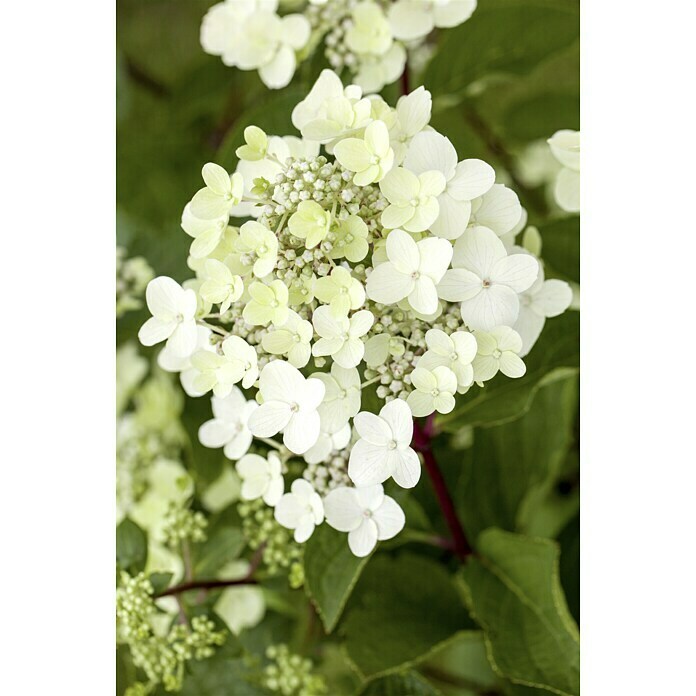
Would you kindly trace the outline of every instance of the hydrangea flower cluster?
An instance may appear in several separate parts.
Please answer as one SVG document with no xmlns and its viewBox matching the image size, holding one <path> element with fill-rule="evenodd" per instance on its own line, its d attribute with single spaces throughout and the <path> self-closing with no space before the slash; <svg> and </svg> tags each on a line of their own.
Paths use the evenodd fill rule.
<svg viewBox="0 0 696 696">
<path fill-rule="evenodd" d="M 201 30 L 201 45 L 207 53 L 219 56 L 225 64 L 244 70 L 257 69 L 264 84 L 272 89 L 282 88 L 290 82 L 299 62 L 307 57 L 323 42 L 325 56 L 332 68 L 339 73 L 345 68 L 350 72 L 353 82 L 369 93 L 378 92 L 386 85 L 396 81 L 405 69 L 408 51 L 413 52 L 419 48 L 434 29 L 453 27 L 465 22 L 477 7 L 475 0 L 225 0 L 211 7 L 203 20 Z"/>
<path fill-rule="evenodd" d="M 323 521 L 348 535 L 349 547 L 358 556 L 367 556 L 380 540 L 392 539 L 405 525 L 403 510 L 383 489 L 388 479 L 407 489 L 418 484 L 421 466 L 412 445 L 414 418 L 449 413 L 467 391 L 480 388 L 499 373 L 514 379 L 526 374 L 522 357 L 533 347 L 546 318 L 562 313 L 571 302 L 571 289 L 562 281 L 544 279 L 541 262 L 529 249 L 513 245 L 525 217 L 515 192 L 497 182 L 493 167 L 478 159 L 461 159 L 449 139 L 429 126 L 432 96 L 421 86 L 390 107 L 380 96 L 364 97 L 359 85 L 344 86 L 334 71 L 324 70 L 305 99 L 295 106 L 291 119 L 301 136 L 270 136 L 255 126 L 247 128 L 235 173 L 210 162 L 203 167 L 203 186 L 182 211 L 182 229 L 193 238 L 188 263 L 196 276 L 182 284 L 163 276 L 149 283 L 145 297 L 152 316 L 138 333 L 143 345 L 166 344 L 157 358 L 162 369 L 180 373 L 182 386 L 190 396 L 212 395 L 212 419 L 201 426 L 199 437 L 204 446 L 220 448 L 237 464 L 242 498 L 272 507 L 275 520 L 303 544 Z M 247 454 L 253 439 L 271 448 L 269 455 Z M 304 473 L 287 485 L 284 474 L 304 467 Z"/>
</svg>

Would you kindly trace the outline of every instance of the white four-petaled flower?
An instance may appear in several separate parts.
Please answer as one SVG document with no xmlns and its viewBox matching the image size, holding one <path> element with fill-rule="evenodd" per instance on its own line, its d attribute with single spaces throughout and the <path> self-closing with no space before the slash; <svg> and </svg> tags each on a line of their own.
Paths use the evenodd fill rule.
<svg viewBox="0 0 696 696">
<path fill-rule="evenodd" d="M 285 361 L 276 360 L 269 363 L 262 369 L 259 381 L 259 393 L 264 401 L 249 418 L 249 428 L 253 435 L 259 437 L 270 437 L 282 431 L 284 445 L 295 454 L 303 454 L 315 444 L 320 434 L 320 418 L 317 410 L 325 394 L 325 387 L 321 380 L 304 377 L 297 369 Z"/>
<path fill-rule="evenodd" d="M 520 378 L 526 373 L 526 366 L 519 356 L 522 349 L 522 340 L 518 333 L 508 326 L 499 326 L 489 332 L 481 331 L 474 331 L 474 335 L 477 341 L 477 355 L 473 360 L 474 380 L 479 383 L 492 379 L 500 371 L 509 378 Z"/>
<path fill-rule="evenodd" d="M 362 338 L 369 330 L 374 322 L 374 315 L 369 310 L 360 310 L 350 317 L 344 316 L 336 317 L 329 306 L 324 305 L 319 307 L 314 311 L 312 320 L 316 333 L 321 337 L 313 344 L 312 353 L 316 356 L 332 356 L 336 363 L 342 367 L 347 368 L 356 367 L 361 361 L 364 355 L 365 345 Z"/>
<path fill-rule="evenodd" d="M 368 277 L 366 287 L 368 298 L 384 304 L 394 304 L 406 298 L 411 307 L 418 312 L 425 315 L 433 314 L 438 308 L 438 294 L 436 286 L 442 279 L 452 257 L 452 245 L 446 240 L 431 237 L 417 242 L 407 233 L 399 229 L 391 231 L 386 240 L 386 251 L 389 261 L 378 265 Z"/>
<path fill-rule="evenodd" d="M 141 343 L 147 347 L 166 340 L 167 346 L 176 357 L 188 357 L 196 347 L 197 337 L 197 330 L 195 316 L 197 308 L 197 298 L 194 290 L 182 288 L 175 280 L 165 276 L 160 276 L 150 281 L 146 289 L 146 302 L 149 310 L 152 315 L 139 330 L 138 336 Z"/>
<path fill-rule="evenodd" d="M 353 181 L 356 186 L 362 186 L 381 181 L 394 164 L 394 152 L 390 145 L 389 133 L 386 125 L 382 121 L 376 120 L 369 124 L 365 130 L 363 138 L 346 138 L 338 142 L 333 150 L 338 162 L 348 170 L 354 172 Z"/>
<path fill-rule="evenodd" d="M 490 229 L 483 227 L 475 227 L 467 230 L 455 243 L 452 262 L 453 268 L 445 273 L 437 289 L 440 298 L 453 302 L 461 302 L 461 317 L 470 329 L 488 330 L 500 325 L 512 326 L 518 318 L 519 302 L 518 294 L 528 289 L 538 277 L 539 265 L 535 258 L 528 254 L 508 254 L 502 241 Z"/>
<path fill-rule="evenodd" d="M 440 366 L 448 367 L 455 375 L 457 379 L 458 391 L 463 393 L 473 382 L 473 371 L 472 362 L 477 352 L 477 345 L 475 337 L 471 333 L 464 331 L 457 331 L 449 335 L 438 329 L 429 329 L 426 334 L 425 338 L 428 349 L 418 362 L 418 367 L 430 370 Z"/>
<path fill-rule="evenodd" d="M 311 484 L 303 479 L 296 479 L 291 486 L 291 492 L 284 494 L 276 505 L 274 511 L 275 519 L 283 526 L 294 531 L 294 540 L 302 544 L 310 538 L 316 525 L 321 524 L 324 519 L 324 512 L 322 499 L 315 491 Z"/>
<path fill-rule="evenodd" d="M 275 506 L 283 495 L 284 485 L 281 460 L 275 452 L 270 452 L 266 458 L 256 454 L 246 454 L 236 463 L 236 470 L 242 480 L 241 491 L 241 497 L 245 500 L 255 500 L 261 497 L 268 506 Z"/>
<path fill-rule="evenodd" d="M 205 220 L 216 220 L 222 217 L 229 215 L 232 208 L 240 203 L 244 189 L 243 175 L 236 173 L 229 175 L 225 169 L 214 163 L 206 163 L 201 171 L 206 186 L 195 194 L 190 204 L 191 213 L 197 218 Z"/>
<path fill-rule="evenodd" d="M 205 447 L 212 448 L 223 447 L 224 456 L 232 460 L 237 460 L 246 454 L 252 441 L 252 435 L 248 428 L 248 420 L 251 414 L 259 406 L 256 402 L 246 400 L 243 394 L 237 387 L 233 387 L 229 394 L 225 398 L 212 397 L 211 402 L 214 417 L 200 426 L 198 436 L 200 441 Z"/>
<path fill-rule="evenodd" d="M 318 409 L 321 417 L 322 427 L 329 432 L 337 432 L 348 423 L 349 419 L 353 417 L 359 412 L 361 404 L 361 387 L 360 374 L 356 368 L 345 369 L 336 363 L 331 366 L 330 374 L 324 373 L 312 373 L 312 377 L 321 380 L 325 386 L 325 396 Z"/>
<path fill-rule="evenodd" d="M 397 398 L 386 404 L 380 411 L 379 416 L 369 412 L 359 412 L 354 419 L 354 426 L 360 437 L 351 450 L 348 472 L 351 479 L 358 487 L 373 485 L 393 477 L 397 484 L 405 488 L 414 488 L 420 477 L 420 464 L 417 453 L 410 447 L 413 434 L 413 415 L 407 403 L 403 400 Z"/>
<path fill-rule="evenodd" d="M 439 213 L 438 196 L 444 191 L 447 182 L 443 174 L 435 169 L 417 175 L 405 168 L 399 167 L 390 171 L 380 183 L 380 189 L 390 204 L 381 214 L 381 224 L 388 229 L 402 228 L 410 232 L 421 232 L 427 230 L 437 218 Z"/>
<path fill-rule="evenodd" d="M 393 538 L 403 529 L 405 522 L 405 515 L 396 501 L 385 495 L 382 484 L 377 484 L 360 488 L 339 487 L 334 489 L 324 498 L 324 507 L 327 524 L 339 531 L 348 532 L 348 545 L 355 556 L 364 557 L 370 554 L 375 547 L 378 540 L 387 540 Z"/>
</svg>

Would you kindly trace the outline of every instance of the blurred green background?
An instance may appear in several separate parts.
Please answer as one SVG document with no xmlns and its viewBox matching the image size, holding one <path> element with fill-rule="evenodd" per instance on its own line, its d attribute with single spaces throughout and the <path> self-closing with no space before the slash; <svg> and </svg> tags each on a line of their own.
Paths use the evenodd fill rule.
<svg viewBox="0 0 696 696">
<path fill-rule="evenodd" d="M 515 625 L 497 615 L 494 607 L 512 601 L 486 566 L 475 564 L 459 577 L 477 610 L 477 623 L 487 629 L 488 651 L 495 659 L 497 675 L 488 666 L 480 632 L 471 624 L 470 638 L 438 651 L 414 672 L 398 637 L 412 644 L 418 635 L 433 645 L 450 637 L 445 589 L 421 610 L 435 617 L 424 626 L 397 606 L 392 609 L 372 600 L 377 582 L 381 598 L 399 590 L 399 578 L 431 572 L 417 564 L 426 556 L 422 546 L 412 548 L 419 556 L 375 559 L 358 583 L 340 631 L 352 660 L 366 673 L 390 672 L 400 665 L 407 676 L 379 678 L 364 696 L 491 694 L 576 693 L 576 654 L 559 640 L 552 609 L 556 602 L 555 546 L 535 541 L 539 537 L 556 540 L 560 551 L 559 579 L 572 617 L 579 621 L 579 503 L 578 386 L 579 312 L 573 311 L 548 321 L 542 337 L 528 358 L 528 374 L 518 381 L 499 378 L 471 396 L 462 398 L 454 413 L 442 420 L 443 435 L 437 440 L 437 451 L 466 531 L 473 540 L 486 529 L 500 528 L 518 536 L 479 539 L 479 551 L 540 592 L 538 611 L 545 612 L 546 632 L 520 609 Z M 127 248 L 129 256 L 144 255 L 157 275 L 169 275 L 180 281 L 193 275 L 185 263 L 190 239 L 179 227 L 181 210 L 200 185 L 200 168 L 210 160 L 234 170 L 234 153 L 246 125 L 253 123 L 273 134 L 294 134 L 289 113 L 325 66 L 321 54 L 301 65 L 291 86 L 276 93 L 265 88 L 256 73 L 226 68 L 218 58 L 203 54 L 198 37 L 201 18 L 212 3 L 207 0 L 118 0 L 117 243 Z M 561 128 L 579 129 L 579 3 L 575 0 L 483 0 L 470 20 L 456 29 L 440 31 L 436 55 L 423 72 L 412 76 L 411 87 L 424 84 L 434 95 L 432 125 L 452 140 L 461 158 L 479 157 L 493 164 L 503 181 L 516 189 L 533 225 L 541 230 L 546 275 L 579 283 L 579 217 L 561 213 L 551 202 L 545 177 L 535 175 L 534 146 Z M 425 479 L 404 503 L 409 518 L 424 531 L 445 531 L 428 483 Z M 133 338 L 146 313 L 135 310 L 117 322 L 118 342 Z M 185 689 L 191 695 L 248 693 L 207 688 L 202 672 Z M 188 404 L 192 433 L 202 421 L 208 404 Z M 202 455 L 200 480 L 212 480 L 221 465 Z M 389 657 L 372 659 L 369 646 L 379 651 L 387 644 Z M 393 103 L 398 94 L 398 84 L 382 92 Z M 391 622 L 392 630 L 370 634 L 370 628 Z M 426 586 L 402 602 L 418 602 Z M 261 633 L 247 640 L 264 641 Z"/>
</svg>

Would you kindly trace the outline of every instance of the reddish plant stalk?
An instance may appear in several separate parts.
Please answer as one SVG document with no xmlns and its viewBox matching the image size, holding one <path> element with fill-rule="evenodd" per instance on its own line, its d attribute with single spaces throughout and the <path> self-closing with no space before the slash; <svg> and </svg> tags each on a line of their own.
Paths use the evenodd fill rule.
<svg viewBox="0 0 696 696">
<path fill-rule="evenodd" d="M 192 590 L 210 590 L 240 585 L 252 585 L 257 584 L 257 580 L 247 577 L 246 578 L 231 580 L 204 579 L 187 582 L 169 588 L 156 595 L 156 598 L 173 595 L 177 595 Z"/>
<path fill-rule="evenodd" d="M 415 450 L 423 455 L 425 468 L 431 481 L 436 497 L 444 518 L 452 536 L 453 546 L 453 551 L 461 561 L 465 561 L 467 557 L 474 553 L 467 539 L 462 525 L 459 519 L 451 496 L 444 478 L 435 458 L 432 448 L 432 439 L 434 432 L 434 418 L 430 415 L 423 425 L 414 421 L 414 435 L 412 445 Z"/>
</svg>

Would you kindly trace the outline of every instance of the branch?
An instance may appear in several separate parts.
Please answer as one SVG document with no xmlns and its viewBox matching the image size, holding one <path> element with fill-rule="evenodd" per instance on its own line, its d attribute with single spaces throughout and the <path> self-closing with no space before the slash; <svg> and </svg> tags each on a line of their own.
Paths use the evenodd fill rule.
<svg viewBox="0 0 696 696">
<path fill-rule="evenodd" d="M 205 579 L 186 582 L 169 588 L 155 595 L 155 599 L 167 596 L 176 595 L 193 590 L 211 590 L 233 586 L 258 584 L 257 580 L 248 576 L 240 579 Z"/>
<path fill-rule="evenodd" d="M 423 455 L 425 468 L 429 476 L 440 507 L 448 527 L 452 536 L 454 552 L 461 561 L 465 561 L 468 556 L 472 555 L 473 551 L 467 539 L 461 523 L 457 515 L 453 501 L 444 478 L 440 470 L 432 450 L 432 438 L 434 434 L 434 418 L 431 414 L 422 426 L 418 422 L 414 422 L 414 435 L 412 445 L 415 450 Z"/>
</svg>

